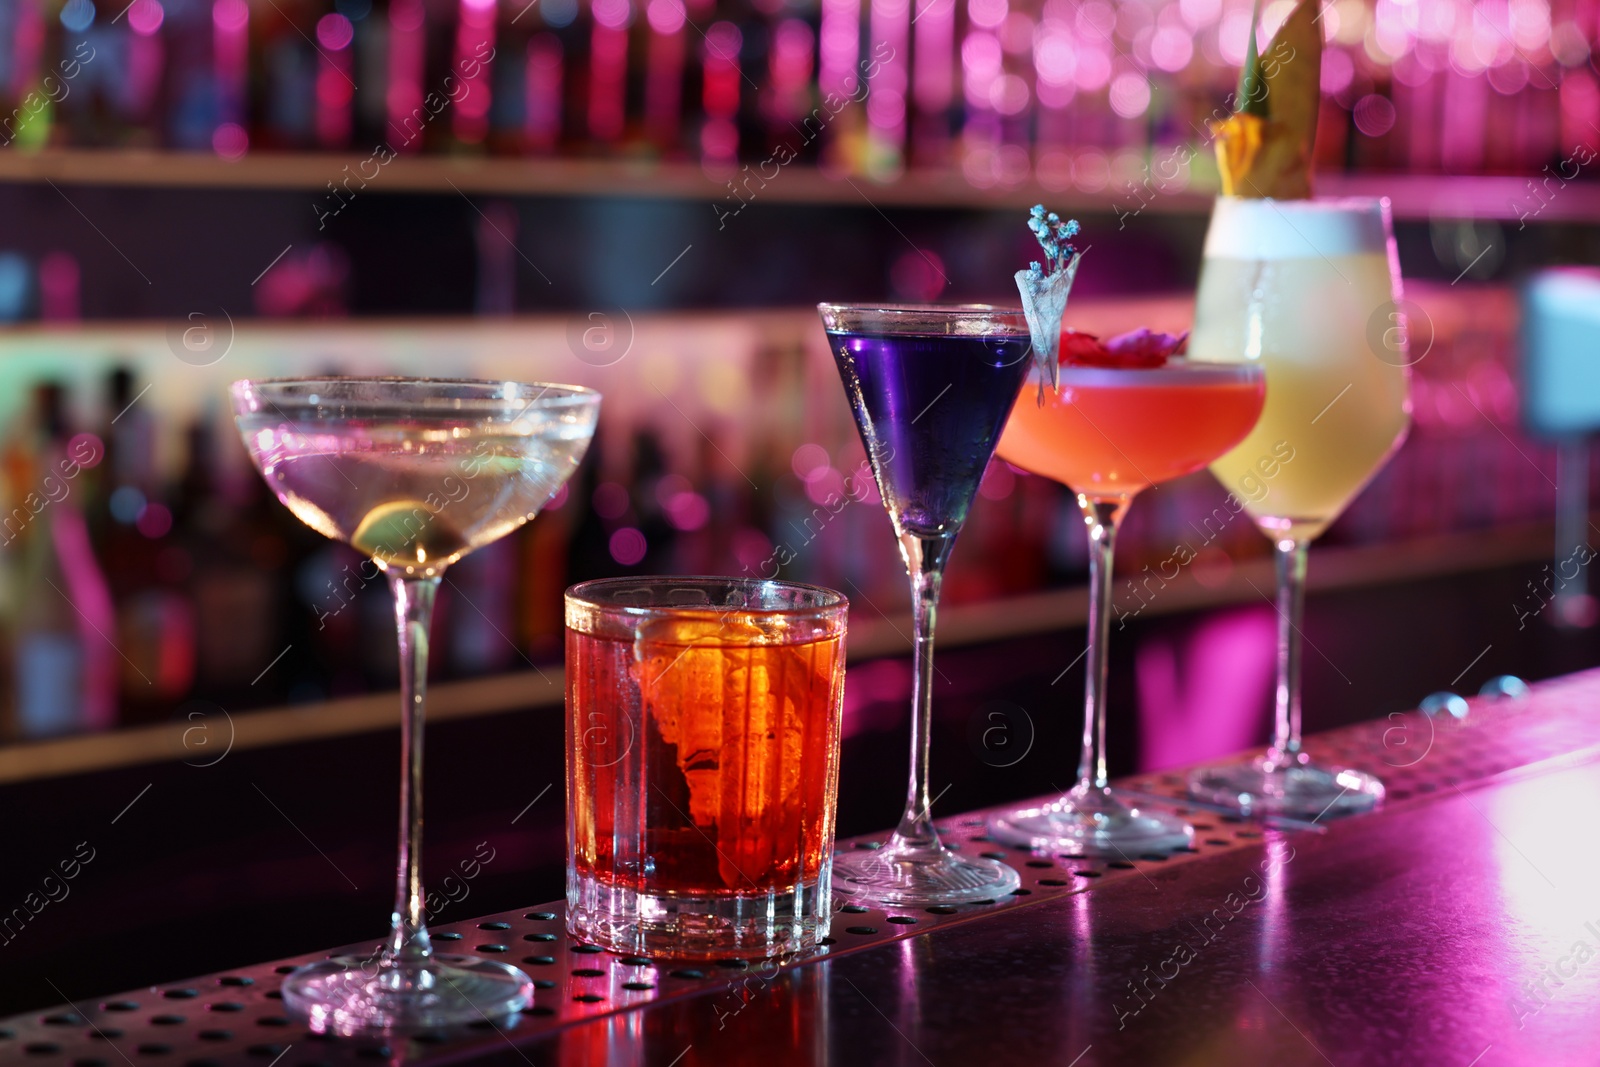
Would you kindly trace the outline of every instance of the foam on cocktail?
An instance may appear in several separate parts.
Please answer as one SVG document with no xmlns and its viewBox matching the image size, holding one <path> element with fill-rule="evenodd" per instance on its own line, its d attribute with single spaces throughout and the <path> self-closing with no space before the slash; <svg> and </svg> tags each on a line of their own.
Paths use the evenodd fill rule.
<svg viewBox="0 0 1600 1067">
<path fill-rule="evenodd" d="M 1218 197 L 1203 252 L 1207 259 L 1285 260 L 1316 256 L 1330 257 L 1366 254 L 1387 254 L 1389 246 L 1388 199 L 1279 200 Z"/>
</svg>

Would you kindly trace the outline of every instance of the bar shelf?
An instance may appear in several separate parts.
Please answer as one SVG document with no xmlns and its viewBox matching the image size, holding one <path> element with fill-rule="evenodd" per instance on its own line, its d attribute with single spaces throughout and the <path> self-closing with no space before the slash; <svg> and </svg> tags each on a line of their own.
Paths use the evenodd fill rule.
<svg viewBox="0 0 1600 1067">
<path fill-rule="evenodd" d="M 494 195 L 591 199 L 721 200 L 732 195 L 727 181 L 709 177 L 699 164 L 645 160 L 410 155 L 391 160 L 363 185 L 361 165 L 371 157 L 360 153 L 258 152 L 233 161 L 210 153 L 157 150 L 60 148 L 34 152 L 0 151 L 0 183 L 21 183 L 152 188 L 324 191 L 347 180 L 364 192 Z M 1158 216 L 1207 216 L 1215 191 L 1184 190 L 1141 197 L 1113 181 L 1098 192 L 1035 179 L 1013 186 L 975 187 L 954 171 L 909 171 L 891 183 L 831 174 L 815 166 L 795 164 L 751 185 L 760 201 L 803 205 L 902 208 L 1011 210 L 1045 200 L 1062 212 L 1082 214 L 1136 210 Z M 1600 183 L 1568 183 L 1539 210 L 1526 177 L 1365 173 L 1327 173 L 1318 179 L 1319 196 L 1390 196 L 1397 219 L 1424 221 L 1439 217 L 1516 221 L 1526 212 L 1540 223 L 1591 222 L 1600 215 Z"/>
</svg>

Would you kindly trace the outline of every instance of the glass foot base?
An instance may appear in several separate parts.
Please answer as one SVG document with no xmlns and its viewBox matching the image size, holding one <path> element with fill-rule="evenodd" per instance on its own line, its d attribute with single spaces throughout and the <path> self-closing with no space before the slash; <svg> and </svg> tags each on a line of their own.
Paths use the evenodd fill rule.
<svg viewBox="0 0 1600 1067">
<path fill-rule="evenodd" d="M 1076 853 L 1089 856 L 1109 856 L 1127 859 L 1143 854 L 1166 853 L 1190 845 L 1194 829 L 1174 814 L 1126 805 L 1110 789 L 1102 789 L 1085 796 L 1074 791 L 1047 805 L 1002 813 L 989 818 L 988 835 L 996 841 L 1043 851 Z"/>
<path fill-rule="evenodd" d="M 568 933 L 582 941 L 599 945 L 619 954 L 707 959 L 782 957 L 812 951 L 827 933 L 831 914 L 831 901 L 826 877 L 768 890 L 733 893 L 649 893 L 621 880 L 608 880 L 574 867 L 569 868 L 567 921 Z"/>
<path fill-rule="evenodd" d="M 343 1035 L 431 1028 L 500 1017 L 522 1010 L 532 1001 L 532 979 L 513 966 L 469 955 L 438 954 L 421 963 L 380 965 L 375 958 L 337 957 L 298 968 L 285 979 L 282 990 L 286 1007 L 307 1018 L 313 1031 Z"/>
<path fill-rule="evenodd" d="M 1369 810 L 1382 801 L 1386 789 L 1377 778 L 1359 771 L 1319 765 L 1302 756 L 1299 761 L 1279 763 L 1260 758 L 1247 763 L 1202 769 L 1191 773 L 1188 783 L 1188 794 L 1196 800 L 1222 805 L 1246 813 L 1257 813 L 1316 819 Z"/>
<path fill-rule="evenodd" d="M 895 847 L 892 843 L 878 850 L 859 850 L 835 856 L 833 867 L 833 890 L 838 895 L 889 904 L 918 905 L 960 904 L 1002 898 L 1020 886 L 1020 876 L 1014 869 L 995 860 L 963 857 L 936 844 L 930 847 Z"/>
</svg>

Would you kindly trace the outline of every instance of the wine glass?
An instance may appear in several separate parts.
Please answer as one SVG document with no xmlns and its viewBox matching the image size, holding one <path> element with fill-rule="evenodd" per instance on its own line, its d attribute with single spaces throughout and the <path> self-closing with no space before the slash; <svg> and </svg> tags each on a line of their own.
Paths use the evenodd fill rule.
<svg viewBox="0 0 1600 1067">
<path fill-rule="evenodd" d="M 834 866 L 834 887 L 839 893 L 894 904 L 940 905 L 996 898 L 1017 889 L 1021 878 L 1012 868 L 992 860 L 961 857 L 943 847 L 931 817 L 929 757 L 935 618 L 943 571 L 1006 419 L 1027 373 L 1031 337 L 1022 310 L 982 306 L 866 306 L 823 304 L 818 307 L 882 499 L 890 517 L 911 582 L 914 638 L 910 773 L 906 806 L 897 828 L 882 848 L 837 856 Z"/>
<path fill-rule="evenodd" d="M 254 464 L 277 496 L 305 525 L 368 554 L 387 576 L 394 598 L 399 647 L 402 726 L 399 855 L 391 934 L 376 958 L 336 957 L 298 968 L 282 984 L 285 1004 L 308 1017 L 314 1030 L 345 1034 L 441 1026 L 516 1012 L 528 1004 L 534 987 L 526 974 L 507 964 L 468 955 L 434 953 L 425 925 L 420 870 L 422 818 L 422 740 L 429 626 L 436 591 L 447 566 L 530 521 L 575 470 L 594 433 L 600 396 L 578 387 L 495 381 L 389 378 L 241 380 L 230 387 L 236 422 Z"/>
<path fill-rule="evenodd" d="M 1244 442 L 1212 464 L 1212 472 L 1241 498 L 1257 526 L 1274 543 L 1277 572 L 1278 672 L 1272 745 L 1263 756 L 1244 763 L 1202 769 L 1189 776 L 1189 793 L 1196 799 L 1244 810 L 1304 817 L 1368 809 L 1383 799 L 1381 781 L 1360 771 L 1318 764 L 1301 749 L 1301 672 L 1303 596 L 1308 544 L 1329 526 L 1403 442 L 1410 424 L 1410 362 L 1400 276 L 1387 199 L 1298 200 L 1282 201 L 1221 197 L 1216 204 L 1205 247 L 1190 354 L 1196 358 L 1259 365 L 1267 371 L 1268 395 L 1261 420 Z M 1262 455 L 1291 456 L 1263 478 Z"/>
<path fill-rule="evenodd" d="M 1056 480 L 1074 490 L 1089 531 L 1090 581 L 1083 744 L 1076 786 L 1050 803 L 995 814 L 989 821 L 989 836 L 1002 843 L 1088 855 L 1134 855 L 1169 851 L 1189 845 L 1194 829 L 1174 815 L 1125 803 L 1108 783 L 1105 751 L 1106 678 L 1115 537 L 1118 524 L 1135 496 L 1147 487 L 1197 471 L 1245 437 L 1263 410 L 1264 375 L 1257 366 L 1210 364 L 1176 358 L 1159 367 L 1061 366 L 1059 391 L 1045 387 L 1037 403 L 1028 390 L 1013 411 L 997 451 L 1008 462 Z"/>
</svg>

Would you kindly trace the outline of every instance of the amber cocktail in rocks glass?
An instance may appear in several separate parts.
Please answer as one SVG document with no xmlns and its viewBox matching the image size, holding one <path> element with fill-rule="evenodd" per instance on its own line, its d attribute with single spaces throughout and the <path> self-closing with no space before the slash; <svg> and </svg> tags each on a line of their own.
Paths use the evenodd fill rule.
<svg viewBox="0 0 1600 1067">
<path fill-rule="evenodd" d="M 612 578 L 579 584 L 566 595 L 568 875 L 568 929 L 576 937 L 622 953 L 688 957 L 772 957 L 814 948 L 829 927 L 847 600 L 831 590 L 792 583 L 721 578 Z"/>
<path fill-rule="evenodd" d="M 402 741 L 399 856 L 391 934 L 374 957 L 335 957 L 296 969 L 283 982 L 283 1000 L 317 1030 L 344 1034 L 436 1027 L 505 1015 L 527 1006 L 534 987 L 520 969 L 476 956 L 434 953 L 424 920 L 420 868 L 422 816 L 422 734 L 429 626 L 435 594 L 447 566 L 530 521 L 574 471 L 594 433 L 600 398 L 594 391 L 571 386 L 466 380 L 325 378 L 235 382 L 230 391 L 237 424 L 251 458 L 279 499 L 307 526 L 368 554 L 385 573 L 394 596 L 401 666 Z"/>
</svg>

